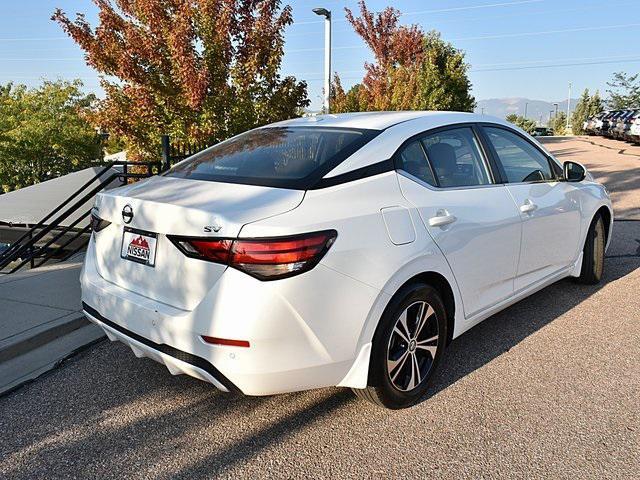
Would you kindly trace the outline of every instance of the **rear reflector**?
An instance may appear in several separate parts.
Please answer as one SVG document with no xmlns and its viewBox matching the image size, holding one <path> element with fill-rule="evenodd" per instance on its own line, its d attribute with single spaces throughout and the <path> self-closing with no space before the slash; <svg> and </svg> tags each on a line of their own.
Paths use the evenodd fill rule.
<svg viewBox="0 0 640 480">
<path fill-rule="evenodd" d="M 214 337 L 206 336 L 202 336 L 202 339 L 207 343 L 211 344 L 228 346 L 245 347 L 250 347 L 249 341 L 243 340 L 238 340 L 226 339 Z"/>
<path fill-rule="evenodd" d="M 334 230 L 330 230 L 293 236 L 244 239 L 218 239 L 208 238 L 168 237 L 186 256 L 228 265 L 261 280 L 271 280 L 283 278 L 301 273 L 313 269 L 335 241 L 338 233 Z"/>
</svg>

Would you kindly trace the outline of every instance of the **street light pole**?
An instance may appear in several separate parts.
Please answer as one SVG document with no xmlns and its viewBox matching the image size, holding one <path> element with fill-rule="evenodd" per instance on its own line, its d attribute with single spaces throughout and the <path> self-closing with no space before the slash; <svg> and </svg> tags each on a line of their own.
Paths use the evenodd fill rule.
<svg viewBox="0 0 640 480">
<path fill-rule="evenodd" d="M 331 29 L 332 31 L 331 22 L 331 11 L 324 8 L 314 8 L 313 11 L 316 14 L 325 18 L 325 35 L 324 58 L 324 94 L 323 109 L 324 113 L 330 113 L 330 107 L 331 71 Z"/>
<path fill-rule="evenodd" d="M 524 116 L 525 120 L 527 118 L 528 102 L 525 102 Z"/>
<path fill-rule="evenodd" d="M 572 84 L 573 83 L 569 82 L 569 87 L 567 105 L 567 110 L 566 129 L 568 130 L 570 123 L 570 106 L 571 96 Z"/>
</svg>

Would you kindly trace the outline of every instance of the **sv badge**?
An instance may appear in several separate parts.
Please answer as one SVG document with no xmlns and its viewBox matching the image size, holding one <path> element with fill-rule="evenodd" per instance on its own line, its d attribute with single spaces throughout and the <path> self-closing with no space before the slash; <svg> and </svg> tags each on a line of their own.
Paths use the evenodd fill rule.
<svg viewBox="0 0 640 480">
<path fill-rule="evenodd" d="M 203 228 L 205 233 L 209 233 L 213 232 L 215 233 L 219 232 L 222 228 L 222 225 L 218 224 L 214 219 L 214 221 L 212 225 L 204 226 Z"/>
</svg>

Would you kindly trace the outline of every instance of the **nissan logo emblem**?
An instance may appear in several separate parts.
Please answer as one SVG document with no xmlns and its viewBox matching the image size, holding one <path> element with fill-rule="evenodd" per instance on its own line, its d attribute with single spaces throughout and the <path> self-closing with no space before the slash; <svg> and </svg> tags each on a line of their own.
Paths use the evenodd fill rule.
<svg viewBox="0 0 640 480">
<path fill-rule="evenodd" d="M 125 205 L 122 211 L 122 217 L 125 224 L 129 224 L 132 220 L 134 216 L 132 207 L 129 204 Z"/>
</svg>

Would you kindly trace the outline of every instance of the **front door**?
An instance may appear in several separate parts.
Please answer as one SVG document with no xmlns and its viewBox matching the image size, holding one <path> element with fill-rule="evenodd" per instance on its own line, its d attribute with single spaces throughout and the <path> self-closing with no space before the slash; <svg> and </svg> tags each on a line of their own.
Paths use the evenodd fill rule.
<svg viewBox="0 0 640 480">
<path fill-rule="evenodd" d="M 518 291 L 546 278 L 571 265 L 577 258 L 580 240 L 581 216 L 578 190 L 574 185 L 559 180 L 557 172 L 547 155 L 523 137 L 509 129 L 498 127 L 483 127 L 506 181 L 506 186 L 519 210 L 523 222 L 521 251 L 514 288 Z"/>
<path fill-rule="evenodd" d="M 428 231 L 446 258 L 455 276 L 462 297 L 466 318 L 470 317 L 511 296 L 520 248 L 521 222 L 518 211 L 506 187 L 495 184 L 476 134 L 471 127 L 460 127 L 426 134 L 405 145 L 398 153 L 396 163 L 400 170 L 399 181 L 404 197 L 416 206 Z"/>
</svg>

